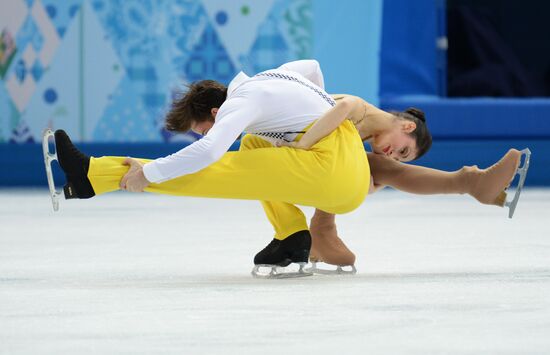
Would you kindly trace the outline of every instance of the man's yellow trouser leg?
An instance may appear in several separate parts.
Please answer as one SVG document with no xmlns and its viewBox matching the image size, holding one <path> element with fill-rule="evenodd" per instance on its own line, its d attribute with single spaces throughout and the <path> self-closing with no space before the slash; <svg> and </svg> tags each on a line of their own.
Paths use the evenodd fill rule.
<svg viewBox="0 0 550 355">
<path fill-rule="evenodd" d="M 309 229 L 305 216 L 301 210 L 295 206 L 291 204 L 283 202 L 279 202 L 261 201 L 263 207 L 267 217 L 275 230 L 275 238 L 282 240 L 296 232 Z M 257 136 L 247 134 L 241 139 L 240 151 L 245 151 L 254 149 L 269 148 L 273 147 L 273 145 L 265 140 Z"/>
<path fill-rule="evenodd" d="M 336 130 L 307 151 L 288 148 L 269 148 L 253 149 L 227 153 L 217 162 L 196 173 L 190 174 L 158 184 L 151 184 L 145 191 L 157 193 L 186 196 L 258 200 L 312 206 L 330 213 L 347 213 L 358 207 L 367 195 L 370 181 L 370 172 L 364 148 L 355 128 L 351 122 L 346 121 Z M 118 189 L 121 178 L 128 171 L 128 166 L 123 165 L 124 157 L 91 158 L 88 177 L 97 195 Z M 303 225 L 297 222 L 293 228 L 307 228 L 303 218 Z M 144 163 L 150 160 L 139 159 Z M 289 233 L 281 229 L 282 234 Z"/>
</svg>

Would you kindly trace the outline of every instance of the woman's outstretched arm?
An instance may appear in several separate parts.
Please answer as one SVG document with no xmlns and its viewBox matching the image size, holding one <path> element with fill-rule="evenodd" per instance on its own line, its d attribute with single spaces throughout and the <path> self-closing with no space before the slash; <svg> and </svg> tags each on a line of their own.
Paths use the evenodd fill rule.
<svg viewBox="0 0 550 355">
<path fill-rule="evenodd" d="M 354 98 L 350 97 L 345 97 L 337 101 L 336 105 L 329 110 L 318 120 L 314 124 L 301 138 L 299 141 L 293 142 L 280 142 L 277 146 L 287 146 L 295 148 L 308 150 L 319 141 L 334 131 L 349 115 L 354 108 Z"/>
</svg>

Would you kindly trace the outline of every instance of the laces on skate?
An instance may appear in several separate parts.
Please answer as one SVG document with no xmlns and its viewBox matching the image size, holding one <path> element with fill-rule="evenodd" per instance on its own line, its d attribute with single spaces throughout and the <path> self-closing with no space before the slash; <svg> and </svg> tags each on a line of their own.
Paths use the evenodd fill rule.
<svg viewBox="0 0 550 355">
<path fill-rule="evenodd" d="M 51 153 L 49 149 L 49 139 L 52 138 L 55 140 L 53 131 L 50 129 L 46 129 L 43 134 L 42 144 L 44 160 L 50 195 L 52 202 L 53 210 L 58 212 L 59 208 L 59 200 L 62 193 L 56 189 L 52 171 L 51 163 L 57 160 L 57 152 Z"/>
<path fill-rule="evenodd" d="M 319 264 L 324 265 L 329 265 L 331 264 L 326 264 L 322 262 L 311 261 L 311 267 L 305 269 L 305 271 L 310 272 L 314 274 L 333 275 L 353 275 L 357 273 L 357 270 L 354 265 L 347 265 L 343 266 L 339 265 L 330 265 L 332 266 L 336 266 L 336 269 L 327 269 L 323 267 L 319 267 L 318 263 Z"/>
<path fill-rule="evenodd" d="M 518 185 L 517 185 L 514 196 L 511 200 L 504 203 L 504 206 L 509 208 L 509 212 L 508 217 L 512 219 L 523 188 L 529 167 L 531 152 L 528 148 L 521 150 L 523 160 L 523 164 L 520 164 L 517 169 L 515 174 L 519 175 Z"/>
<path fill-rule="evenodd" d="M 251 273 L 254 278 L 273 279 L 297 278 L 302 277 L 312 276 L 314 274 L 305 270 L 306 263 L 293 263 L 288 266 L 284 267 L 276 265 L 264 264 L 259 264 L 255 265 Z M 294 266 L 298 266 L 298 270 L 293 270 Z"/>
</svg>

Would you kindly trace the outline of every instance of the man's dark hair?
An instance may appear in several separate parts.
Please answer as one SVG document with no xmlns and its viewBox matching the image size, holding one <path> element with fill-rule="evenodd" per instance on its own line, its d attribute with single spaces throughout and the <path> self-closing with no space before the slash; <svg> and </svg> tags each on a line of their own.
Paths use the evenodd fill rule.
<svg viewBox="0 0 550 355">
<path fill-rule="evenodd" d="M 166 117 L 166 129 L 170 131 L 183 132 L 188 131 L 191 127 L 192 122 L 198 123 L 210 120 L 213 120 L 211 112 L 211 108 L 219 108 L 226 99 L 227 93 L 227 88 L 221 83 L 211 80 L 203 80 L 188 85 L 188 91 L 182 96 L 173 101 L 171 108 Z"/>
</svg>

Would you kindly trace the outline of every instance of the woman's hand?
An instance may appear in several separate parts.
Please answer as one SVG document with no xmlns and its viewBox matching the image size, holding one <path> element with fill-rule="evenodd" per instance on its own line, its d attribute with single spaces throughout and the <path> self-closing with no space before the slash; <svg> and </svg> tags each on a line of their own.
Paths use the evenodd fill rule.
<svg viewBox="0 0 550 355">
<path fill-rule="evenodd" d="M 278 147 L 288 147 L 298 149 L 308 150 L 310 147 L 304 145 L 299 142 L 301 141 L 295 142 L 277 141 L 275 145 Z"/>
</svg>

